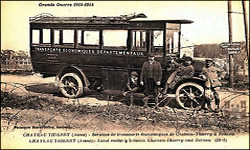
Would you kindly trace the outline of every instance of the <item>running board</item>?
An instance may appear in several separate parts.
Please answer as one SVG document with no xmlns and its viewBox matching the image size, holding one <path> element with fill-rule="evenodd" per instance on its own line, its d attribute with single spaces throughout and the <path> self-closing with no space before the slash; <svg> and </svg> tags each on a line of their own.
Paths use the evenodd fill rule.
<svg viewBox="0 0 250 150">
<path fill-rule="evenodd" d="M 165 98 L 175 98 L 176 96 L 176 94 L 165 94 L 167 95 L 163 97 Z"/>
</svg>

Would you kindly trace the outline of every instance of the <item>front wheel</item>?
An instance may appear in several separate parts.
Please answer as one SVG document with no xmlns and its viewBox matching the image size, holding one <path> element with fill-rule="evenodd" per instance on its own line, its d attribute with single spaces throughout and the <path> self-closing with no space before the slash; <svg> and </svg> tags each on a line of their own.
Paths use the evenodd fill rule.
<svg viewBox="0 0 250 150">
<path fill-rule="evenodd" d="M 200 85 L 196 83 L 192 82 L 186 82 L 188 83 L 184 83 L 179 86 L 178 87 L 176 91 L 176 100 L 179 106 L 183 108 L 184 109 L 193 110 L 200 109 L 202 105 L 204 102 L 204 88 Z"/>
<path fill-rule="evenodd" d="M 60 89 L 62 94 L 66 97 L 71 98 L 75 98 L 81 96 L 83 93 L 83 84 L 81 78 L 75 73 L 67 73 L 63 75 L 60 80 Z"/>
</svg>

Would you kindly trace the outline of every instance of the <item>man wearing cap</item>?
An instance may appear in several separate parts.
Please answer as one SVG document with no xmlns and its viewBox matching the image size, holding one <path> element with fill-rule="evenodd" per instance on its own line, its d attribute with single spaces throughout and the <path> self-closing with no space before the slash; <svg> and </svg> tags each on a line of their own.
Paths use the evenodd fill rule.
<svg viewBox="0 0 250 150">
<path fill-rule="evenodd" d="M 184 60 L 184 62 L 183 63 L 179 63 L 175 62 L 172 58 L 171 62 L 175 65 L 177 69 L 170 75 L 168 79 L 165 83 L 164 89 L 162 91 L 160 96 L 159 96 L 160 98 L 167 94 L 168 89 L 169 87 L 174 81 L 177 82 L 182 79 L 185 78 L 192 77 L 194 73 L 194 67 L 192 65 L 192 58 L 188 56 L 183 58 Z"/>
<path fill-rule="evenodd" d="M 126 91 L 122 94 L 125 96 L 128 94 L 130 94 L 130 106 L 134 105 L 133 104 L 134 93 L 138 91 L 139 91 L 139 83 L 138 76 L 137 72 L 133 71 L 130 73 L 130 79 L 129 77 L 126 87 Z"/>
<path fill-rule="evenodd" d="M 212 111 L 210 102 L 212 99 L 211 93 L 210 95 L 209 93 L 210 89 L 212 93 L 214 96 L 216 106 L 217 104 L 217 109 L 216 107 L 215 112 L 218 112 L 220 108 L 220 100 L 218 92 L 219 86 L 221 86 L 221 84 L 219 78 L 224 77 L 225 74 L 223 73 L 221 69 L 218 68 L 213 65 L 213 60 L 209 58 L 205 60 L 206 62 L 206 66 L 203 68 L 200 76 L 204 79 L 206 80 L 205 85 L 206 90 L 205 88 L 206 103 L 209 110 L 210 111 Z M 205 102 L 204 105 L 201 107 L 205 107 Z"/>
<path fill-rule="evenodd" d="M 144 62 L 144 64 L 143 64 L 140 76 L 140 83 L 143 87 L 144 85 L 144 91 L 145 97 L 143 98 L 144 106 L 144 107 L 148 107 L 148 105 L 149 95 L 153 95 L 155 97 L 156 107 L 157 109 L 158 107 L 158 103 L 157 90 L 158 87 L 161 83 L 162 75 L 162 71 L 161 64 L 154 59 L 155 58 L 153 54 L 148 54 L 148 61 Z"/>
</svg>

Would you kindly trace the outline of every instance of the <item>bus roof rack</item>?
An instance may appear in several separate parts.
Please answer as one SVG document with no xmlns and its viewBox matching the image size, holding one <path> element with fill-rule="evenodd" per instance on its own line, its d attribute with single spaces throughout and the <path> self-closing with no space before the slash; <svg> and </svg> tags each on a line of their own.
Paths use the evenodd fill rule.
<svg viewBox="0 0 250 150">
<path fill-rule="evenodd" d="M 41 18 L 50 17 L 54 17 L 52 14 L 48 13 L 42 13 L 40 14 L 39 14 L 33 17 L 29 17 L 30 22 L 37 21 L 35 20 L 40 20 Z"/>
<path fill-rule="evenodd" d="M 99 17 L 101 16 L 83 17 L 55 17 L 51 14 L 47 13 L 43 13 L 38 15 L 37 15 L 33 17 L 30 17 L 30 22 L 43 23 L 60 22 L 67 21 L 65 22 L 70 22 L 81 23 L 79 22 L 85 23 L 89 22 L 90 23 L 123 23 L 127 22 L 132 19 L 139 18 L 147 18 L 147 16 L 145 14 L 141 13 L 138 14 L 134 13 L 126 15 L 115 16 Z"/>
<path fill-rule="evenodd" d="M 82 17 L 55 17 L 51 14 L 47 13 L 43 13 L 33 17 L 30 17 L 30 23 L 36 23 L 40 24 L 41 23 L 45 23 L 55 24 L 60 23 L 79 24 L 114 24 L 120 25 L 124 24 L 126 25 L 130 23 L 128 22 L 152 22 L 171 23 L 186 24 L 193 23 L 193 21 L 189 20 L 181 19 L 177 20 L 173 20 L 153 19 L 148 19 L 146 15 L 142 13 L 136 14 L 137 13 L 132 13 L 127 15 L 113 16 L 102 16 Z"/>
</svg>

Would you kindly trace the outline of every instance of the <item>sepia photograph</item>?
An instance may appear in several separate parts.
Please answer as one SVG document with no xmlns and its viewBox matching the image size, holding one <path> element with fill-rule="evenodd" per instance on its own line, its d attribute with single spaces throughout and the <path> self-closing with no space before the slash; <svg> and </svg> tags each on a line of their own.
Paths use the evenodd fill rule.
<svg viewBox="0 0 250 150">
<path fill-rule="evenodd" d="M 208 149 L 249 149 L 249 1 L 241 0 L 237 1 L 229 0 L 222 1 L 1 1 L 1 149 Z"/>
</svg>

